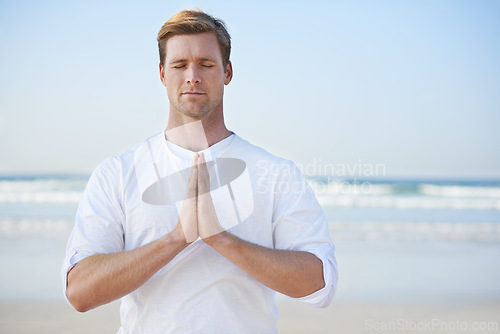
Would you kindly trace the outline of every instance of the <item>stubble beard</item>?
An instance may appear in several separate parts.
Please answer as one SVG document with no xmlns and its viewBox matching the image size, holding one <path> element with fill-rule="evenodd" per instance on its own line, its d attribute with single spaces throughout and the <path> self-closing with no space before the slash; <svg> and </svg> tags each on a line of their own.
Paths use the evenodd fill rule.
<svg viewBox="0 0 500 334">
<path fill-rule="evenodd" d="M 188 103 L 184 103 L 182 102 L 176 105 L 172 104 L 171 105 L 177 112 L 183 115 L 193 118 L 202 119 L 218 110 L 222 103 L 222 97 L 218 100 L 213 102 L 212 104 L 209 102 L 204 103 L 200 106 L 196 105 L 194 108 L 189 106 Z"/>
</svg>

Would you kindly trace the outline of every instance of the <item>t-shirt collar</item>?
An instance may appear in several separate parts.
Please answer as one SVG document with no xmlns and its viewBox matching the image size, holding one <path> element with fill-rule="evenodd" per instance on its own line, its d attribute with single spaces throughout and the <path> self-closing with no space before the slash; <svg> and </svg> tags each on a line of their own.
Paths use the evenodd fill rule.
<svg viewBox="0 0 500 334">
<path fill-rule="evenodd" d="M 181 159 L 191 161 L 193 157 L 194 153 L 203 153 L 207 156 L 216 157 L 220 157 L 233 141 L 236 136 L 234 132 L 231 132 L 231 135 L 223 139 L 204 150 L 197 152 L 184 148 L 173 143 L 165 139 L 164 140 L 167 145 L 167 147 L 170 151 L 172 153 Z"/>
</svg>

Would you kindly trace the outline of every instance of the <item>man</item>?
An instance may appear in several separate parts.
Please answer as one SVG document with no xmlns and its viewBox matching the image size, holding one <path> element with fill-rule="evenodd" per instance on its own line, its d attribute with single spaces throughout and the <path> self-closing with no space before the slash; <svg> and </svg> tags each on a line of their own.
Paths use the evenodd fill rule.
<svg viewBox="0 0 500 334">
<path fill-rule="evenodd" d="M 121 298 L 121 333 L 275 333 L 278 315 L 274 299 L 276 291 L 319 307 L 326 307 L 334 296 L 337 279 L 336 261 L 324 214 L 306 181 L 292 162 L 274 156 L 244 140 L 226 128 L 223 116 L 223 90 L 232 79 L 233 69 L 230 60 L 230 37 L 221 21 L 199 11 L 181 11 L 165 23 L 158 35 L 161 81 L 166 87 L 170 103 L 167 130 L 149 138 L 143 143 L 103 162 L 92 174 L 77 212 L 76 223 L 70 238 L 62 271 L 65 293 L 70 303 L 79 311 L 83 312 Z"/>
</svg>

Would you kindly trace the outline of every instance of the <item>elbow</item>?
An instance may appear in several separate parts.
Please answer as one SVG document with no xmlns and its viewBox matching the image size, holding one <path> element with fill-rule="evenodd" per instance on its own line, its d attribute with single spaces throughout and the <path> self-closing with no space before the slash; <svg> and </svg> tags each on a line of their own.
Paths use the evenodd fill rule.
<svg viewBox="0 0 500 334">
<path fill-rule="evenodd" d="M 324 277 L 322 261 L 315 257 L 318 261 L 316 266 L 302 277 L 301 283 L 293 289 L 292 293 L 287 295 L 293 298 L 300 298 L 308 296 L 313 294 L 325 288 L 326 284 Z"/>
<path fill-rule="evenodd" d="M 72 267 L 67 274 L 66 287 L 66 294 L 68 302 L 72 305 L 75 310 L 81 313 L 86 312 L 96 307 L 91 305 L 91 302 L 89 298 L 91 295 L 88 290 L 83 283 L 83 279 L 79 274 L 80 272 L 78 266 Z"/>
<path fill-rule="evenodd" d="M 321 308 L 325 308 L 330 305 L 337 289 L 338 276 L 336 262 L 334 258 L 330 259 L 326 258 L 324 262 L 328 265 L 317 267 L 318 270 L 313 274 L 312 273 L 306 278 L 304 284 L 303 282 L 304 293 L 298 296 L 302 302 L 309 304 L 314 307 Z"/>
<path fill-rule="evenodd" d="M 84 304 L 78 303 L 71 303 L 75 310 L 81 313 L 84 313 L 90 310 L 92 309 Z"/>
<path fill-rule="evenodd" d="M 326 285 L 325 281 L 323 277 L 323 275 L 320 276 L 315 282 L 313 290 L 312 294 L 326 287 Z"/>
<path fill-rule="evenodd" d="M 309 290 L 306 294 L 305 296 L 313 294 L 319 291 L 324 288 L 325 288 L 326 285 L 324 280 L 323 275 L 319 276 L 315 278 L 317 279 L 311 280 L 311 284 Z"/>
<path fill-rule="evenodd" d="M 76 311 L 81 312 L 79 313 L 84 313 L 90 310 L 92 308 L 89 308 L 82 304 L 73 304 L 72 302 L 72 305 Z"/>
<path fill-rule="evenodd" d="M 72 270 L 68 274 L 68 278 L 66 288 L 66 295 L 69 302 L 73 307 L 77 311 L 83 313 L 95 308 L 91 303 L 89 299 L 90 293 L 83 288 L 78 280 L 72 274 Z"/>
<path fill-rule="evenodd" d="M 88 311 L 93 308 L 86 302 L 86 301 L 82 293 L 74 290 L 76 290 L 74 286 L 68 284 L 67 291 L 67 297 L 69 302 L 73 307 L 76 311 L 83 313 Z"/>
<path fill-rule="evenodd" d="M 326 287 L 326 283 L 325 281 L 322 262 L 318 265 L 318 270 L 314 276 L 310 276 L 309 279 L 309 284 L 308 291 L 307 295 L 309 295 L 317 292 Z"/>
<path fill-rule="evenodd" d="M 308 296 L 313 294 L 322 289 L 326 286 L 323 277 L 318 277 L 320 278 L 315 278 L 307 280 L 307 284 L 303 284 L 296 286 L 290 291 L 287 294 L 286 292 L 283 294 L 287 295 L 292 298 L 300 298 Z"/>
</svg>

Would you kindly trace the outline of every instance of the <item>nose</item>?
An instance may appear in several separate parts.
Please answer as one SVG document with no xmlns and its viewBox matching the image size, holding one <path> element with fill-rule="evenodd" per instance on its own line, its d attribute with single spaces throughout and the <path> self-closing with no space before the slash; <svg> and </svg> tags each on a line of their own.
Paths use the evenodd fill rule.
<svg viewBox="0 0 500 334">
<path fill-rule="evenodd" d="M 198 84 L 201 82 L 201 78 L 199 75 L 198 71 L 194 65 L 190 65 L 192 66 L 189 66 L 186 72 L 186 82 L 189 84 L 193 85 Z"/>
</svg>

